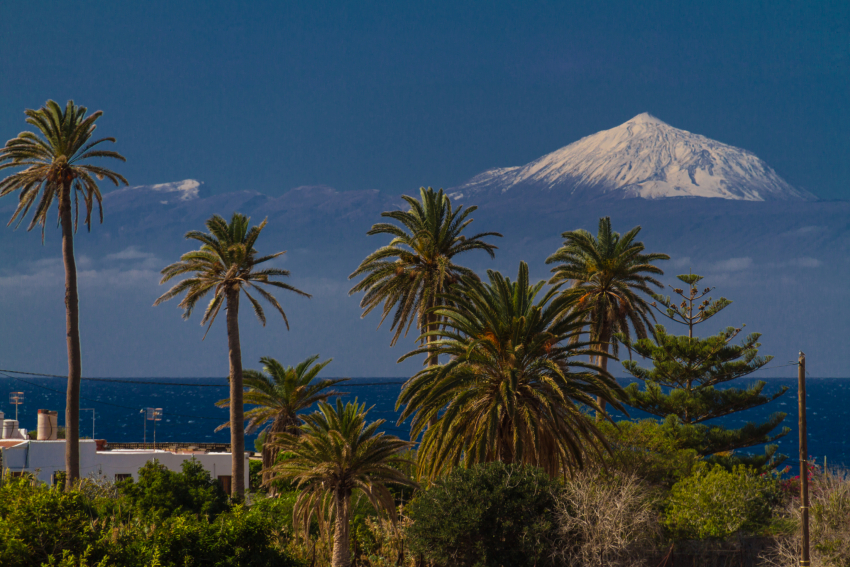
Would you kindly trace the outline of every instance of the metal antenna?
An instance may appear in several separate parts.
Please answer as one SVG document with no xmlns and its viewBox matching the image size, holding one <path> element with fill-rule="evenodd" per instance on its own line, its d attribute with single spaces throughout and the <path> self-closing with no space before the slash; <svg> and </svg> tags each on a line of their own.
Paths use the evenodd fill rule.
<svg viewBox="0 0 850 567">
<path fill-rule="evenodd" d="M 18 406 L 24 403 L 25 393 L 19 391 L 17 392 L 10 392 L 10 399 L 9 397 L 10 404 L 15 405 L 15 420 L 18 421 Z"/>
</svg>

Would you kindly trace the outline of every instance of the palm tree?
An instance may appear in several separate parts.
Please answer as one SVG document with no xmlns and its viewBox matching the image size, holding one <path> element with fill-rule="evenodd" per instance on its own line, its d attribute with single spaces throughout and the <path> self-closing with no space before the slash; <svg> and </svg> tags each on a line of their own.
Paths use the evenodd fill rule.
<svg viewBox="0 0 850 567">
<path fill-rule="evenodd" d="M 262 451 L 263 469 L 267 471 L 276 462 L 279 452 L 273 445 L 274 438 L 280 433 L 287 432 L 297 435 L 302 421 L 298 414 L 319 401 L 324 401 L 340 392 L 327 389 L 349 379 L 330 379 L 313 382 L 320 371 L 330 363 L 332 358 L 313 366 L 320 356 L 316 355 L 305 359 L 295 367 L 290 366 L 284 367 L 278 360 L 265 356 L 259 360 L 263 365 L 263 371 L 243 370 L 243 382 L 247 390 L 243 396 L 243 403 L 256 406 L 245 413 L 244 418 L 248 420 L 244 433 L 249 434 L 265 425 L 266 436 Z M 220 407 L 229 407 L 230 397 L 216 403 Z M 266 471 L 263 476 L 263 484 L 268 484 L 271 479 Z M 215 429 L 217 431 L 231 426 L 229 421 Z M 270 486 L 270 494 L 274 494 L 274 488 Z"/>
<path fill-rule="evenodd" d="M 320 401 L 318 411 L 304 417 L 300 436 L 290 432 L 281 433 L 275 442 L 277 448 L 290 454 L 286 460 L 272 467 L 272 471 L 296 482 L 299 493 L 293 512 L 296 528 L 304 534 L 308 533 L 312 518 L 318 513 L 323 530 L 325 511 L 334 521 L 332 560 L 333 567 L 346 567 L 350 564 L 349 537 L 352 493 L 357 490 L 366 496 L 377 510 L 386 512 L 395 520 L 395 501 L 386 485 L 390 483 L 415 487 L 414 482 L 396 467 L 409 462 L 400 455 L 413 444 L 377 431 L 385 421 L 380 419 L 368 424 L 365 420 L 369 410 L 355 401 L 344 404 L 338 399 L 335 406 Z"/>
<path fill-rule="evenodd" d="M 433 311 L 443 319 L 442 327 L 429 333 L 435 340 L 402 358 L 422 353 L 448 355 L 447 363 L 422 369 L 403 386 L 396 407 L 406 406 L 399 417 L 399 424 L 412 416 L 412 439 L 425 432 L 418 450 L 419 474 L 432 479 L 455 466 L 494 461 L 537 465 L 553 476 L 583 464 L 584 445 L 598 446 L 582 442 L 597 439 L 605 446 L 595 425 L 579 408 L 579 403 L 596 409 L 595 395 L 619 408 L 622 390 L 608 373 L 577 358 L 582 355 L 601 355 L 593 343 L 582 340 L 585 314 L 573 308 L 557 285 L 538 298 L 545 282 L 529 285 L 527 264 L 521 262 L 516 283 L 494 271 L 488 271 L 489 285 L 465 276 L 460 289 Z"/>
<path fill-rule="evenodd" d="M 632 326 L 638 338 L 645 338 L 654 331 L 652 323 L 655 319 L 648 303 L 640 294 L 653 295 L 650 285 L 663 286 L 653 275 L 663 275 L 663 271 L 652 263 L 670 258 L 667 254 L 657 253 L 644 254 L 645 244 L 634 240 L 642 228 L 638 225 L 622 236 L 612 230 L 610 217 L 600 218 L 597 237 L 582 229 L 562 233 L 564 245 L 546 260 L 547 264 L 556 263 L 550 283 L 570 282 L 571 287 L 563 292 L 579 309 L 586 310 L 591 339 L 601 344 L 603 352 L 607 355 L 613 334 L 620 333 L 629 340 Z M 599 355 L 598 362 L 601 368 L 607 372 L 607 356 Z M 605 412 L 605 400 L 600 398 L 597 419 Z M 613 354 L 617 356 L 617 342 L 613 343 Z"/>
<path fill-rule="evenodd" d="M 47 218 L 52 204 L 56 199 L 62 232 L 62 251 L 65 273 L 66 334 L 69 369 L 66 399 L 66 439 L 65 452 L 66 488 L 70 488 L 79 476 L 79 406 L 81 363 L 77 277 L 74 253 L 74 237 L 78 222 L 79 200 L 82 199 L 86 214 L 84 221 L 90 231 L 93 203 L 97 202 L 101 222 L 103 221 L 102 196 L 96 180 L 108 179 L 117 186 L 128 184 L 124 177 L 110 170 L 90 163 L 91 158 L 111 158 L 127 161 L 117 152 L 95 148 L 105 142 L 116 142 L 115 138 L 108 137 L 91 141 L 101 110 L 86 117 L 87 108 L 68 102 L 64 111 L 56 102 L 50 100 L 39 110 L 25 110 L 26 122 L 37 129 L 38 133 L 26 131 L 8 141 L 0 151 L 0 168 L 26 168 L 0 180 L 0 198 L 20 189 L 19 203 L 9 222 L 18 220 L 17 227 L 35 204 L 29 230 L 41 224 L 43 242 Z"/>
<path fill-rule="evenodd" d="M 416 318 L 420 332 L 436 327 L 436 315 L 426 315 L 429 309 L 438 304 L 440 296 L 462 277 L 475 277 L 474 272 L 453 262 L 455 256 L 471 250 L 483 250 L 493 258 L 497 247 L 482 240 L 489 236 L 502 236 L 495 232 L 480 233 L 470 237 L 463 236 L 462 231 L 474 220 L 468 216 L 478 207 L 453 209 L 449 197 L 442 191 L 422 187 L 419 200 L 406 195 L 402 197 L 411 207 L 408 211 L 383 212 L 381 216 L 396 220 L 401 226 L 389 223 L 375 224 L 367 235 L 390 234 L 393 238 L 389 245 L 380 248 L 365 258 L 348 279 L 365 276 L 348 294 L 365 291 L 361 304 L 364 317 L 383 303 L 380 325 L 395 308 L 391 329 L 395 331 L 390 345 L 394 345 L 402 334 L 406 334 Z M 428 357 L 425 365 L 437 363 L 435 359 Z"/>
<path fill-rule="evenodd" d="M 208 325 L 208 332 L 221 308 L 225 304 L 230 366 L 230 424 L 238 424 L 231 431 L 232 474 L 231 493 L 235 499 L 244 496 L 244 461 L 243 373 L 238 318 L 240 291 L 244 293 L 261 323 L 265 326 L 266 318 L 262 307 L 249 291 L 254 291 L 278 311 L 289 329 L 287 317 L 276 298 L 257 284 L 275 287 L 309 297 L 307 293 L 272 278 L 290 276 L 288 271 L 276 268 L 256 269 L 259 265 L 281 256 L 284 252 L 258 257 L 254 246 L 267 221 L 249 229 L 250 218 L 235 212 L 230 222 L 216 214 L 205 223 L 210 232 L 190 231 L 185 237 L 202 243 L 200 249 L 182 255 L 179 261 L 165 267 L 162 271 L 161 285 L 182 274 L 193 274 L 178 283 L 155 301 L 154 307 L 185 292 L 179 306 L 184 310 L 183 319 L 189 319 L 197 302 L 212 291 L 213 296 L 206 309 L 200 325 Z"/>
</svg>

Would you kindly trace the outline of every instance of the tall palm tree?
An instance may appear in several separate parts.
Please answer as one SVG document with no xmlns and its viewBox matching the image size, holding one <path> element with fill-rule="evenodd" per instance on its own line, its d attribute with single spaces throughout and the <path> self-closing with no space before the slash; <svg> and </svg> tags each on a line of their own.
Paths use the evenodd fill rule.
<svg viewBox="0 0 850 567">
<path fill-rule="evenodd" d="M 350 563 L 349 536 L 352 493 L 357 490 L 366 496 L 377 510 L 386 512 L 395 520 L 395 501 L 386 485 L 391 483 L 408 486 L 416 486 L 397 466 L 409 462 L 400 455 L 413 444 L 377 431 L 385 421 L 380 419 L 368 424 L 365 420 L 369 410 L 355 401 L 344 404 L 338 399 L 335 406 L 320 401 L 318 411 L 305 416 L 300 436 L 286 431 L 279 435 L 275 443 L 279 449 L 292 455 L 286 460 L 272 467 L 272 471 L 296 482 L 300 492 L 292 512 L 298 530 L 306 534 L 316 513 L 323 520 L 325 510 L 334 521 L 332 559 L 332 567 L 348 567 Z"/>
<path fill-rule="evenodd" d="M 284 367 L 278 360 L 265 356 L 259 360 L 263 365 L 263 371 L 243 370 L 243 383 L 247 389 L 243 396 L 243 403 L 256 406 L 245 413 L 244 418 L 248 420 L 245 430 L 246 435 L 265 425 L 266 436 L 262 451 L 263 468 L 267 472 L 277 459 L 279 452 L 273 445 L 274 438 L 280 433 L 287 432 L 297 435 L 302 422 L 298 414 L 320 401 L 327 401 L 330 397 L 341 393 L 328 389 L 347 380 L 347 378 L 314 381 L 319 372 L 330 363 L 332 359 L 313 365 L 320 358 L 318 354 L 304 360 L 295 367 L 290 366 Z M 229 407 L 230 397 L 216 403 L 218 407 Z M 263 472 L 263 483 L 268 484 L 270 480 L 269 473 Z M 231 426 L 229 421 L 215 429 L 217 431 Z M 270 494 L 274 494 L 274 488 L 270 486 Z"/>
<path fill-rule="evenodd" d="M 546 260 L 547 264 L 555 264 L 550 284 L 569 282 L 571 287 L 563 292 L 579 309 L 586 310 L 591 339 L 601 344 L 603 352 L 607 355 L 614 333 L 621 333 L 630 340 L 632 326 L 638 338 L 644 338 L 653 332 L 652 321 L 656 320 L 648 303 L 641 294 L 652 296 L 653 291 L 649 285 L 663 286 L 654 276 L 664 274 L 653 262 L 670 259 L 666 253 L 645 253 L 644 243 L 634 241 L 641 229 L 638 225 L 622 236 L 612 230 L 610 217 L 600 218 L 597 237 L 582 229 L 562 233 L 564 244 Z M 601 419 L 605 409 L 605 400 L 600 398 L 597 418 Z M 598 364 L 607 372 L 607 356 L 599 355 Z M 617 343 L 613 342 L 613 353 L 617 355 Z"/>
<path fill-rule="evenodd" d="M 557 285 L 538 298 L 545 282 L 530 285 L 527 265 L 521 262 L 516 283 L 494 271 L 488 271 L 489 284 L 465 276 L 460 289 L 433 311 L 443 318 L 442 327 L 430 333 L 436 340 L 402 358 L 425 352 L 449 356 L 447 363 L 424 368 L 404 385 L 396 406 L 405 406 L 399 418 L 399 424 L 412 416 L 412 439 L 425 432 L 418 450 L 419 475 L 434 478 L 462 462 L 463 466 L 492 461 L 534 464 L 553 476 L 583 464 L 584 446 L 597 447 L 582 441 L 599 439 L 604 444 L 596 427 L 581 410 L 578 404 L 596 408 L 595 395 L 621 409 L 622 390 L 608 373 L 582 360 L 578 356 L 602 354 L 583 338 L 585 313 L 575 310 L 567 297 L 559 294 Z"/>
<path fill-rule="evenodd" d="M 495 232 L 486 232 L 467 237 L 461 233 L 474 220 L 468 216 L 478 207 L 453 209 L 449 197 L 442 191 L 422 187 L 419 200 L 406 195 L 402 197 L 411 207 L 408 211 L 383 212 L 381 216 L 396 220 L 401 226 L 390 223 L 375 224 L 367 235 L 387 234 L 393 237 L 389 245 L 380 248 L 365 258 L 348 279 L 364 276 L 362 280 L 349 291 L 350 295 L 361 291 L 365 292 L 361 304 L 364 317 L 383 303 L 380 325 L 395 308 L 391 328 L 394 332 L 391 345 L 395 344 L 402 334 L 406 334 L 416 319 L 420 332 L 435 328 L 437 323 L 436 314 L 427 315 L 428 310 L 438 304 L 440 296 L 463 276 L 475 277 L 472 270 L 454 263 L 455 256 L 471 250 L 483 250 L 493 258 L 497 247 L 484 241 L 485 237 L 502 235 Z M 425 365 L 436 364 L 436 358 L 427 357 Z"/>
<path fill-rule="evenodd" d="M 289 329 L 287 317 L 276 298 L 259 285 L 271 286 L 309 297 L 307 293 L 272 278 L 290 276 L 288 271 L 276 268 L 256 269 L 259 265 L 281 256 L 284 252 L 258 257 L 254 246 L 267 222 L 263 222 L 249 229 L 250 218 L 235 212 L 229 222 L 216 214 L 205 223 L 210 232 L 190 231 L 184 237 L 202 243 L 200 249 L 182 255 L 179 261 L 165 267 L 162 271 L 161 285 L 184 273 L 192 276 L 182 280 L 155 301 L 156 306 L 181 294 L 186 293 L 179 305 L 183 310 L 183 319 L 189 319 L 197 302 L 211 292 L 213 296 L 206 309 L 200 325 L 208 325 L 208 332 L 221 308 L 225 304 L 230 368 L 230 423 L 238 425 L 231 428 L 232 475 L 231 494 L 235 499 L 244 496 L 244 461 L 243 372 L 238 317 L 240 292 L 244 293 L 261 323 L 265 326 L 266 318 L 262 307 L 249 291 L 254 291 L 278 311 Z"/>
<path fill-rule="evenodd" d="M 26 131 L 8 141 L 0 151 L 0 170 L 10 168 L 25 168 L 0 181 L 0 198 L 20 189 L 19 203 L 9 222 L 18 221 L 17 227 L 35 204 L 29 230 L 41 224 L 43 241 L 47 218 L 52 204 L 56 199 L 62 232 L 62 251 L 65 273 L 65 293 L 68 376 L 66 400 L 66 440 L 65 451 L 66 487 L 70 488 L 79 475 L 79 406 L 81 363 L 77 277 L 74 249 L 74 236 L 78 223 L 79 199 L 83 201 L 86 213 L 84 221 L 90 231 L 94 201 L 98 206 L 100 221 L 103 222 L 102 196 L 96 180 L 108 179 L 116 186 L 127 185 L 126 179 L 118 173 L 90 163 L 91 158 L 110 158 L 127 161 L 117 152 L 95 148 L 105 142 L 117 142 L 110 137 L 91 140 L 102 111 L 96 111 L 87 117 L 87 108 L 68 102 L 64 110 L 54 101 L 49 100 L 41 109 L 25 111 L 26 122 L 37 129 L 37 133 Z"/>
</svg>

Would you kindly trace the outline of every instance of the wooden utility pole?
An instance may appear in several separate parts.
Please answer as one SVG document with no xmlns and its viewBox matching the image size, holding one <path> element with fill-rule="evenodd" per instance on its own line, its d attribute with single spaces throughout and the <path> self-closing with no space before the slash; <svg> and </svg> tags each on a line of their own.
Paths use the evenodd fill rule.
<svg viewBox="0 0 850 567">
<path fill-rule="evenodd" d="M 809 509 L 808 476 L 809 469 L 807 459 L 806 401 L 805 378 L 806 371 L 805 366 L 805 354 L 800 351 L 798 362 L 798 381 L 799 431 L 801 510 L 801 550 L 800 567 L 810 567 L 809 542 Z"/>
</svg>

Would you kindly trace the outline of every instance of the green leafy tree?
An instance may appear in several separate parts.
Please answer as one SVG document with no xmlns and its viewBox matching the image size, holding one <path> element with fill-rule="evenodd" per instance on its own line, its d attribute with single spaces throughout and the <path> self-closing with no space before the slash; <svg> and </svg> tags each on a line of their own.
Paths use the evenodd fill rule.
<svg viewBox="0 0 850 567">
<path fill-rule="evenodd" d="M 350 563 L 350 528 L 353 492 L 358 491 L 367 497 L 376 510 L 385 512 L 395 519 L 395 501 L 386 484 L 415 486 L 414 482 L 395 466 L 406 460 L 400 455 L 413 444 L 378 431 L 384 420 L 366 423 L 367 410 L 356 402 L 344 404 L 337 399 L 336 406 L 320 401 L 318 411 L 304 416 L 300 435 L 284 432 L 279 434 L 275 443 L 278 449 L 289 453 L 288 458 L 272 467 L 273 472 L 295 482 L 300 493 L 295 505 L 293 514 L 300 532 L 307 535 L 313 517 L 318 517 L 321 528 L 325 531 L 330 520 L 334 521 L 332 553 L 332 567 L 348 567 Z"/>
<path fill-rule="evenodd" d="M 550 283 L 570 282 L 570 287 L 563 292 L 578 309 L 586 312 L 592 340 L 600 343 L 603 351 L 597 358 L 599 367 L 607 371 L 609 345 L 613 347 L 613 355 L 618 355 L 617 343 L 610 343 L 615 332 L 631 338 L 631 327 L 638 338 L 644 338 L 651 334 L 654 317 L 648 302 L 642 295 L 652 295 L 652 286 L 663 287 L 655 277 L 664 273 L 653 263 L 669 259 L 669 255 L 658 253 L 645 253 L 645 245 L 635 240 L 642 227 L 635 227 L 623 235 L 613 231 L 610 217 L 604 217 L 600 219 L 597 237 L 582 229 L 563 233 L 564 245 L 546 260 L 546 264 L 556 264 Z M 606 401 L 600 397 L 597 402 L 602 410 L 596 413 L 598 421 L 604 413 Z"/>
<path fill-rule="evenodd" d="M 552 515 L 558 486 L 544 471 L 530 466 L 494 462 L 455 470 L 418 495 L 405 510 L 413 522 L 407 529 L 411 552 L 422 557 L 435 567 L 468 567 L 537 566 L 546 565 L 556 526 Z"/>
<path fill-rule="evenodd" d="M 770 523 L 772 510 L 780 499 L 778 482 L 774 476 L 760 475 L 751 469 L 740 465 L 736 466 L 730 471 L 720 466 L 708 466 L 702 463 L 692 475 L 673 484 L 666 508 L 664 522 L 673 537 L 680 539 L 724 539 L 738 532 L 756 533 Z"/>
<path fill-rule="evenodd" d="M 418 452 L 419 475 L 433 478 L 461 463 L 465 466 L 492 461 L 532 464 L 553 475 L 582 464 L 584 441 L 601 438 L 598 430 L 579 405 L 598 408 L 594 396 L 621 408 L 622 391 L 610 374 L 578 358 L 599 353 L 582 338 L 586 313 L 572 309 L 571 296 L 560 294 L 557 285 L 538 298 L 545 283 L 529 284 L 527 264 L 521 262 L 515 283 L 496 272 L 488 270 L 489 285 L 467 275 L 454 293 L 446 297 L 445 305 L 432 310 L 444 322 L 441 328 L 428 332 L 434 341 L 406 355 L 402 359 L 422 353 L 448 356 L 447 363 L 425 367 L 404 385 L 396 406 L 404 406 L 399 423 L 412 416 L 412 438 L 424 433 Z"/>
<path fill-rule="evenodd" d="M 256 406 L 245 413 L 244 418 L 248 420 L 244 433 L 249 434 L 264 426 L 264 441 L 262 449 L 262 468 L 268 471 L 276 461 L 279 453 L 272 441 L 277 434 L 287 432 L 298 435 L 301 420 L 298 414 L 320 401 L 326 401 L 331 397 L 341 393 L 328 389 L 348 379 L 335 379 L 314 381 L 319 372 L 330 363 L 332 359 L 314 365 L 320 355 L 316 355 L 306 359 L 294 367 L 290 366 L 284 367 L 278 360 L 264 356 L 260 361 L 263 365 L 263 371 L 247 370 L 243 371 L 243 382 L 246 388 L 243 398 L 243 403 Z M 228 407 L 231 401 L 227 398 L 216 403 L 219 407 Z M 263 483 L 268 485 L 270 481 L 269 472 L 264 472 Z M 217 431 L 230 426 L 229 421 L 215 429 Z M 274 485 L 269 486 L 270 495 L 275 492 Z"/>
<path fill-rule="evenodd" d="M 411 207 L 408 211 L 383 212 L 381 216 L 394 220 L 400 224 L 384 223 L 375 224 L 367 235 L 387 234 L 393 237 L 389 245 L 380 248 L 365 258 L 348 279 L 364 276 L 349 293 L 365 292 L 361 302 L 364 317 L 383 304 L 381 324 L 395 308 L 391 328 L 394 332 L 391 345 L 395 344 L 402 334 L 406 334 L 415 320 L 420 331 L 433 330 L 437 327 L 437 315 L 428 310 L 438 304 L 441 295 L 464 276 L 475 277 L 473 271 L 454 262 L 455 257 L 467 251 L 481 250 L 494 257 L 495 246 L 484 241 L 485 237 L 502 235 L 494 232 L 481 233 L 468 237 L 462 234 L 473 220 L 469 216 L 477 207 L 453 209 L 449 197 L 442 191 L 422 187 L 419 200 L 406 195 L 402 197 Z M 427 358 L 425 364 L 435 364 L 437 359 Z"/>
<path fill-rule="evenodd" d="M 81 366 L 77 273 L 74 252 L 74 236 L 78 223 L 79 201 L 83 201 L 86 214 L 84 220 L 90 231 L 93 208 L 96 200 L 102 223 L 101 193 L 96 180 L 108 179 L 117 186 L 128 183 L 122 175 L 90 162 L 96 158 L 110 158 L 127 161 L 117 152 L 97 148 L 101 143 L 117 141 L 111 137 L 92 140 L 98 118 L 102 117 L 102 110 L 87 116 L 87 108 L 68 102 L 64 110 L 51 99 L 41 109 L 25 111 L 26 122 L 37 129 L 37 133 L 26 131 L 8 141 L 0 151 L 0 169 L 23 168 L 0 181 L 0 198 L 19 190 L 19 203 L 9 222 L 19 221 L 17 227 L 35 204 L 28 231 L 40 224 L 42 228 L 42 242 L 51 205 L 56 201 L 62 233 L 62 252 L 65 274 L 66 336 L 69 368 L 66 401 L 67 442 L 65 448 L 66 487 L 70 488 L 79 475 L 79 405 Z"/>
<path fill-rule="evenodd" d="M 265 326 L 266 320 L 263 308 L 251 292 L 255 292 L 278 311 L 289 329 L 287 317 L 278 300 L 261 286 L 270 286 L 309 297 L 310 295 L 274 278 L 290 276 L 288 271 L 276 268 L 257 269 L 259 265 L 281 256 L 285 251 L 259 257 L 254 247 L 267 221 L 249 229 L 250 218 L 234 212 L 230 223 L 217 214 L 205 223 L 210 232 L 189 231 L 185 238 L 203 243 L 200 249 L 182 255 L 180 260 L 162 269 L 161 285 L 185 273 L 192 276 L 181 281 L 156 300 L 154 307 L 181 294 L 186 294 L 178 305 L 184 310 L 183 319 L 189 319 L 197 302 L 212 292 L 213 296 L 206 309 L 200 324 L 208 324 L 207 332 L 212 325 L 222 306 L 226 304 L 226 316 L 230 369 L 230 423 L 239 425 L 231 428 L 232 476 L 232 497 L 241 498 L 244 494 L 244 439 L 243 372 L 238 318 L 240 295 L 244 293 L 261 323 Z"/>
<path fill-rule="evenodd" d="M 201 514 L 212 518 L 229 509 L 226 495 L 218 481 L 211 478 L 209 473 L 197 460 L 183 460 L 180 473 L 171 471 L 156 460 L 147 462 L 138 472 L 138 482 L 128 479 L 117 484 L 119 490 L 135 509 L 139 515 L 162 519 L 184 513 Z"/>
<path fill-rule="evenodd" d="M 664 309 L 662 314 L 677 322 L 689 326 L 689 336 L 670 335 L 663 326 L 657 325 L 654 340 L 642 339 L 633 343 L 626 337 L 620 336 L 621 340 L 639 355 L 652 361 L 652 368 L 643 368 L 634 360 L 622 362 L 626 371 L 645 384 L 642 391 L 636 382 L 626 388 L 627 404 L 643 411 L 672 421 L 670 427 L 680 424 L 677 431 L 701 456 L 715 455 L 714 460 L 730 465 L 740 461 L 755 467 L 776 466 L 787 457 L 774 454 L 778 446 L 769 444 L 764 455 L 729 458 L 728 452 L 771 442 L 789 433 L 788 427 L 772 434 L 785 418 L 785 413 L 774 413 L 762 424 L 749 423 L 737 430 L 705 423 L 714 419 L 769 403 L 785 393 L 787 386 L 772 395 L 764 395 L 765 381 L 758 381 L 746 388 L 718 386 L 749 375 L 769 363 L 772 357 L 758 355 L 760 333 L 749 334 L 738 345 L 732 342 L 742 332 L 742 328 L 730 327 L 715 335 L 703 338 L 693 336 L 693 327 L 710 319 L 732 303 L 724 297 L 716 300 L 706 297 L 711 288 L 699 291 L 697 285 L 703 277 L 691 274 L 678 277 L 689 289 L 673 289 L 683 300 L 678 306 L 668 298 L 656 295 L 656 300 Z"/>
</svg>

